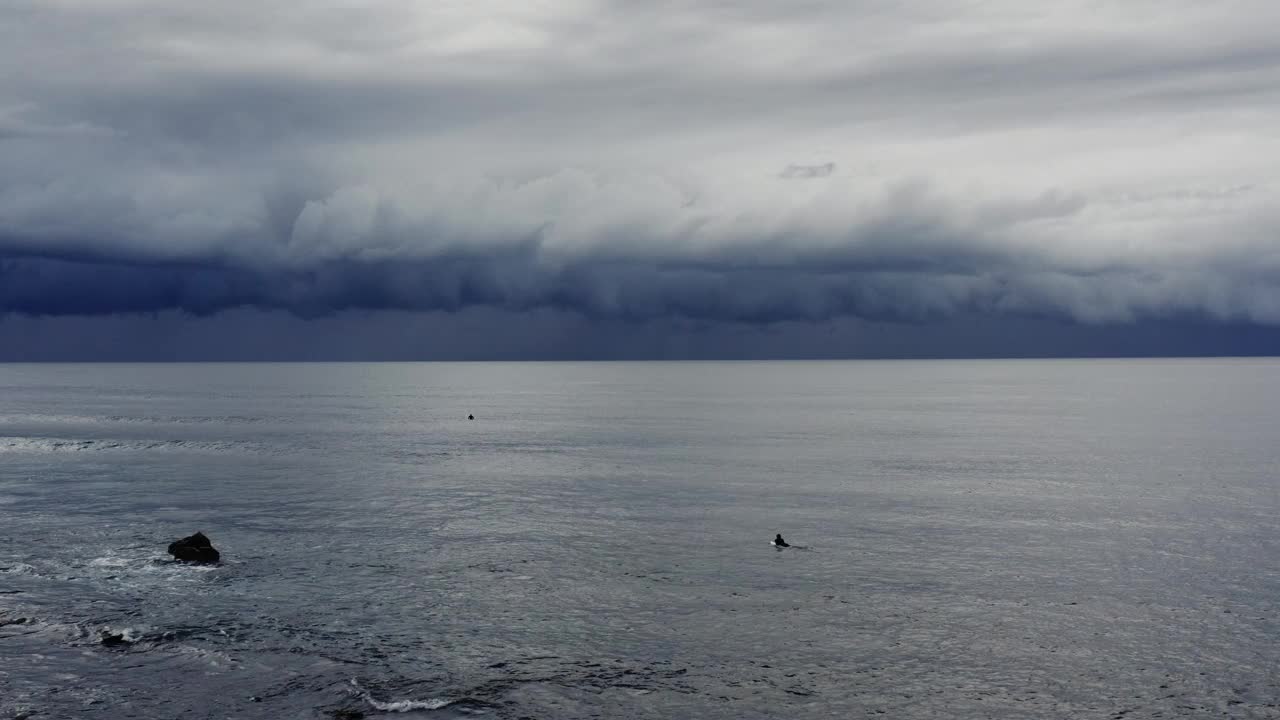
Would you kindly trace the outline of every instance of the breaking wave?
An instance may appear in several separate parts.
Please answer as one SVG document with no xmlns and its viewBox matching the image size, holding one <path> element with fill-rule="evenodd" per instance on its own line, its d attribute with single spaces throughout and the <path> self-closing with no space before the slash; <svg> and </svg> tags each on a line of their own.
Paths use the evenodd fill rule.
<svg viewBox="0 0 1280 720">
<path fill-rule="evenodd" d="M 438 710 L 452 705 L 458 701 L 441 698 L 432 698 L 424 700 L 411 699 L 387 701 L 379 701 L 353 678 L 351 684 L 355 690 L 356 695 L 377 710 L 384 712 L 407 712 L 424 710 L 429 711 Z"/>
</svg>

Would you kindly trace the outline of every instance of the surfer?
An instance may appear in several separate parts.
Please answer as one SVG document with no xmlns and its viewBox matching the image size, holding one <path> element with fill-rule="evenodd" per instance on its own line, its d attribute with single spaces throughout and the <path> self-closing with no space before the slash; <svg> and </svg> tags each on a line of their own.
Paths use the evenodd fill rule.
<svg viewBox="0 0 1280 720">
<path fill-rule="evenodd" d="M 783 538 L 779 532 L 775 537 L 771 544 L 781 548 L 785 547 L 789 547 L 789 545 Z"/>
</svg>

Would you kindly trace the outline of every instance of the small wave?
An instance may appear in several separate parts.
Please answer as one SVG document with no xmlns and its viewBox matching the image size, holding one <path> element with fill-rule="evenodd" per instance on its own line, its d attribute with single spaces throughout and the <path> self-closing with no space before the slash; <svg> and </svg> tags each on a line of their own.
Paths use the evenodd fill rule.
<svg viewBox="0 0 1280 720">
<path fill-rule="evenodd" d="M 36 413 L 0 413 L 0 424 L 79 425 L 123 424 L 138 425 L 212 425 L 260 424 L 266 422 L 265 417 L 242 415 L 213 415 L 209 416 L 91 415 Z"/>
<path fill-rule="evenodd" d="M 0 437 L 0 453 L 53 453 L 157 451 L 211 453 L 232 452 L 262 452 L 265 448 L 259 444 L 241 441 L 154 440 L 77 439 L 44 437 L 9 437 Z"/>
<path fill-rule="evenodd" d="M 203 646 L 211 642 L 231 643 L 231 636 L 221 629 L 192 627 L 161 630 L 148 626 L 125 626 L 99 626 L 95 632 L 85 632 L 82 636 L 105 648 L 133 653 L 145 653 L 163 649 L 172 656 L 180 656 L 211 667 L 227 667 L 235 664 L 235 659 L 225 651 Z"/>
<path fill-rule="evenodd" d="M 23 562 L 9 562 L 0 564 L 0 575 L 28 577 L 42 581 L 75 582 L 87 583 L 95 587 L 112 591 L 180 593 L 189 591 L 191 587 L 224 582 L 229 573 L 234 574 L 235 562 L 212 564 L 183 563 L 163 556 L 154 548 L 136 548 L 110 552 L 105 555 L 85 560 L 70 558 L 37 560 L 34 564 Z"/>
<path fill-rule="evenodd" d="M 0 608 L 0 633 L 10 635 L 19 634 L 31 639 L 40 639 L 52 645 L 79 644 L 92 635 L 90 629 L 79 623 L 43 617 L 41 608 L 28 604 L 18 603 L 8 604 Z"/>
<path fill-rule="evenodd" d="M 131 554 L 113 554 L 93 559 L 81 567 L 88 572 L 84 573 L 87 578 L 109 587 L 138 592 L 181 592 L 194 585 L 202 585 L 216 579 L 226 568 L 226 564 L 193 564 L 160 557 L 152 550 L 136 550 Z"/>
<path fill-rule="evenodd" d="M 143 638 L 143 631 L 130 627 L 126 627 L 117 629 L 110 627 L 103 627 L 99 629 L 97 634 L 99 643 L 105 646 L 133 645 Z"/>
<path fill-rule="evenodd" d="M 365 699 L 375 709 L 385 712 L 408 712 L 418 710 L 438 710 L 451 705 L 453 701 L 442 699 L 416 700 L 406 700 L 387 702 L 381 702 L 367 695 Z"/>
<path fill-rule="evenodd" d="M 132 416 L 111 415 L 101 418 L 106 421 L 116 423 L 153 424 L 176 425 L 206 425 L 210 424 L 223 425 L 248 424 L 260 424 L 266 422 L 265 418 L 256 416 L 238 415 L 210 416 Z"/>
<path fill-rule="evenodd" d="M 85 561 L 74 560 L 45 560 L 36 565 L 24 562 L 14 562 L 0 565 L 0 574 L 36 578 L 44 580 L 69 581 L 109 582 L 114 586 L 136 589 L 178 588 L 178 584 L 205 583 L 212 574 L 224 569 L 226 564 L 192 564 L 161 557 L 153 550 L 139 550 L 130 555 L 115 553 Z"/>
<path fill-rule="evenodd" d="M 103 422 L 105 418 L 97 416 L 39 413 L 7 413 L 0 415 L 0 424 L 97 424 Z"/>
<path fill-rule="evenodd" d="M 37 568 L 29 564 L 20 562 L 0 567 L 0 573 L 19 575 L 39 575 Z"/>
<path fill-rule="evenodd" d="M 458 701 L 441 698 L 434 698 L 423 700 L 406 699 L 383 702 L 378 700 L 366 689 L 361 686 L 357 680 L 351 679 L 351 685 L 356 689 L 356 695 L 375 709 L 382 712 L 399 713 L 417 711 L 432 711 L 442 709 L 456 703 Z"/>
<path fill-rule="evenodd" d="M 171 559 L 151 559 L 148 569 L 169 574 L 181 576 L 193 574 L 214 573 L 232 564 L 228 562 L 204 563 L 187 562 Z"/>
</svg>

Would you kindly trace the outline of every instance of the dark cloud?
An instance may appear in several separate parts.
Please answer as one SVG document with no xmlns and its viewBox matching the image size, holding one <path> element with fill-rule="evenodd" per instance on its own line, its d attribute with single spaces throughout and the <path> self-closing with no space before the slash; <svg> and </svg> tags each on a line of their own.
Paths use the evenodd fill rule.
<svg viewBox="0 0 1280 720">
<path fill-rule="evenodd" d="M 973 313 L 1058 317 L 1085 323 L 1129 322 L 1177 316 L 1234 322 L 1280 323 L 1280 267 L 1250 254 L 1251 246 L 1207 255 L 1155 257 L 1120 254 L 1065 256 L 1056 248 L 1017 244 L 1009 234 L 1033 225 L 1068 221 L 1088 210 L 1078 199 L 1050 195 L 953 211 L 926 189 L 907 187 L 889 194 L 855 219 L 830 225 L 733 223 L 673 204 L 659 215 L 593 214 L 525 225 L 453 223 L 437 215 L 410 217 L 365 191 L 340 191 L 322 201 L 286 200 L 247 233 L 260 241 L 248 244 L 215 243 L 181 250 L 122 239 L 104 246 L 82 237 L 7 242 L 11 250 L 0 264 L 0 310 L 35 315 L 91 315 L 178 310 L 200 316 L 241 307 L 286 311 L 309 319 L 351 310 L 455 311 L 483 307 L 519 312 L 553 308 L 600 320 L 647 321 L 664 318 L 733 323 L 821 322 L 843 317 L 925 323 Z"/>
<path fill-rule="evenodd" d="M 603 321 L 553 309 L 516 313 L 480 308 L 448 313 L 346 311 L 322 318 L 302 319 L 281 311 L 235 310 L 199 318 L 175 312 L 94 317 L 70 316 L 43 319 L 17 315 L 0 318 L 0 361 L 291 361 L 739 359 L 774 359 L 996 357 L 1087 357 L 1280 355 L 1280 330 L 1244 324 L 1208 323 L 1174 319 L 1133 325 L 1086 325 L 1026 317 L 961 316 L 943 325 L 888 323 L 845 318 L 824 322 L 789 322 L 761 325 L 698 323 L 667 318 L 644 322 Z"/>
<path fill-rule="evenodd" d="M 460 6 L 380 0 L 361 7 L 321 0 L 278 13 L 238 0 L 198 7 L 151 0 L 13 0 L 1 9 L 0 70 L 0 313 L 12 327 L 38 317 L 61 328 L 81 317 L 117 328 L 117 315 L 180 316 L 205 327 L 291 316 L 332 329 L 359 313 L 436 318 L 442 313 L 490 326 L 536 317 L 550 335 L 572 326 L 617 346 L 639 326 L 690 340 L 700 332 L 751 354 L 774 327 L 861 329 L 897 323 L 948 348 L 957 328 L 1006 327 L 1045 343 L 1068 328 L 1126 328 L 1163 348 L 1140 327 L 1179 327 L 1178 337 L 1217 338 L 1202 327 L 1268 329 L 1280 323 L 1280 249 L 1274 118 L 1280 107 L 1280 51 L 1272 37 L 1280 6 L 1265 0 L 1137 2 L 1105 7 L 1079 0 L 1039 9 L 1009 0 L 962 6 L 938 0 L 903 5 L 876 0 L 720 3 L 572 2 L 518 7 L 481 0 Z"/>
</svg>

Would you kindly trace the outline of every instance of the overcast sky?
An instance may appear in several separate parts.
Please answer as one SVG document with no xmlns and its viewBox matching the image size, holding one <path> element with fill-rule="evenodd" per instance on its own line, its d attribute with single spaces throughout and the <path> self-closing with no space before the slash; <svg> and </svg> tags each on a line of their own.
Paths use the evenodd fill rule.
<svg viewBox="0 0 1280 720">
<path fill-rule="evenodd" d="M 1197 354 L 1280 353 L 1280 6 L 1275 0 L 1057 0 L 860 0 L 416 2 L 176 3 L 171 0 L 6 0 L 0 4 L 0 359 L 747 357 Z"/>
</svg>

